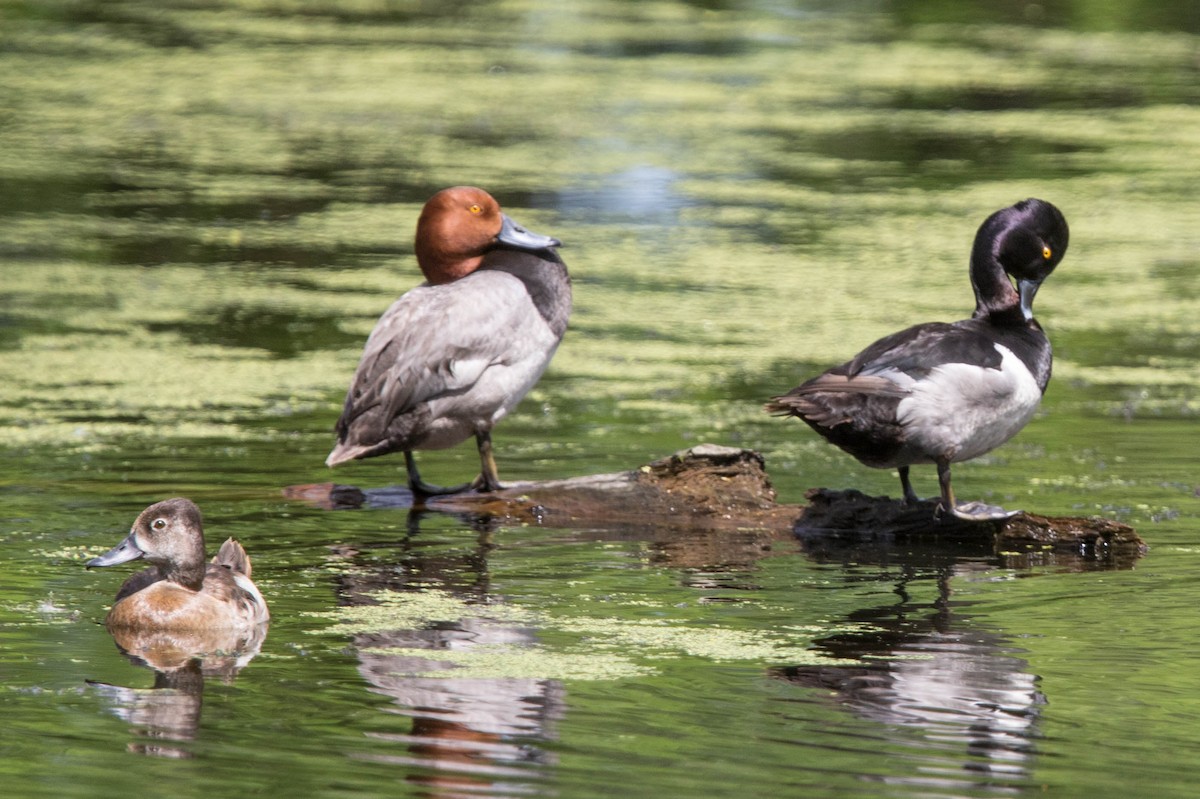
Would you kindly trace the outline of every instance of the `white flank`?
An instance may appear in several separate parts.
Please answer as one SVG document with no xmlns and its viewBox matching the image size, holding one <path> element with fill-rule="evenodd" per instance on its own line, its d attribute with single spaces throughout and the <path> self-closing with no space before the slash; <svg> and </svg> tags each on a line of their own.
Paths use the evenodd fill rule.
<svg viewBox="0 0 1200 799">
<path fill-rule="evenodd" d="M 952 462 L 964 461 L 980 456 L 1006 442 L 1026 425 L 1034 414 L 1041 400 L 1041 392 L 1034 377 L 1023 363 L 1005 346 L 994 344 L 1002 359 L 999 370 L 960 363 L 947 364 L 934 368 L 928 376 L 910 385 L 911 396 L 900 401 L 897 410 L 898 420 L 908 429 L 910 440 L 925 452 L 947 454 Z"/>
<path fill-rule="evenodd" d="M 251 580 L 243 575 L 238 573 L 232 573 L 233 578 L 238 587 L 252 596 L 255 603 L 255 611 L 252 618 L 246 620 L 251 624 L 259 624 L 269 621 L 270 615 L 265 600 L 257 588 Z"/>
</svg>

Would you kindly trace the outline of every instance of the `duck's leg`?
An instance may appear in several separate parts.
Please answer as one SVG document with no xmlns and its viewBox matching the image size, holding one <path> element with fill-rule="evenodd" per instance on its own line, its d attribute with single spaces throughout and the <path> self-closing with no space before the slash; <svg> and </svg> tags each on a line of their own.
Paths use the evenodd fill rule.
<svg viewBox="0 0 1200 799">
<path fill-rule="evenodd" d="M 938 459 L 936 463 L 941 497 L 937 512 L 938 517 L 947 512 L 956 512 L 956 503 L 952 487 L 949 460 Z"/>
<path fill-rule="evenodd" d="M 497 491 L 502 488 L 499 480 L 489 431 L 476 432 L 477 446 L 481 462 L 481 473 L 472 484 L 472 487 L 479 491 L 488 492 Z"/>
<path fill-rule="evenodd" d="M 990 505 L 977 501 L 970 502 L 960 505 L 956 503 L 951 483 L 950 464 L 949 460 L 940 458 L 936 461 L 941 492 L 940 505 L 938 511 L 939 516 L 948 511 L 958 518 L 968 521 L 987 521 L 1008 519 L 1022 512 L 1020 511 L 1008 511 L 1001 507 Z"/>
<path fill-rule="evenodd" d="M 921 502 L 920 498 L 913 489 L 910 479 L 910 467 L 906 465 L 898 467 L 899 477 L 902 485 L 904 504 L 908 506 L 916 506 Z"/>
<path fill-rule="evenodd" d="M 415 496 L 433 496 L 448 495 L 462 492 L 472 485 L 467 483 L 449 487 L 439 486 L 426 483 L 421 479 L 412 451 L 404 450 L 404 455 L 408 479 L 408 487 Z"/>
</svg>

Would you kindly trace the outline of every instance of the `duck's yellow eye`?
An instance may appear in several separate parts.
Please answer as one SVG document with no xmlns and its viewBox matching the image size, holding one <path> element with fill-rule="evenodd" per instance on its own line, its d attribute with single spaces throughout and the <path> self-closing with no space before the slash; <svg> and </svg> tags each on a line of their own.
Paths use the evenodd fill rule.
<svg viewBox="0 0 1200 799">
<path fill-rule="evenodd" d="M 1042 253 L 1044 259 L 1049 260 L 1052 256 L 1052 249 L 1048 246 L 1044 246 Z"/>
<path fill-rule="evenodd" d="M 477 204 L 472 204 L 468 209 L 471 213 L 476 215 L 481 214 L 483 210 L 481 206 Z"/>
</svg>

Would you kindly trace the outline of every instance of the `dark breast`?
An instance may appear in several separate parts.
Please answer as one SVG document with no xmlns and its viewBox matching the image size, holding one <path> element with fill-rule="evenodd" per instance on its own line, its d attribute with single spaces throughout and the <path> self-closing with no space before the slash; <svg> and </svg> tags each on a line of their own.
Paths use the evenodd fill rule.
<svg viewBox="0 0 1200 799">
<path fill-rule="evenodd" d="M 162 573 L 156 565 L 132 574 L 127 578 L 118 591 L 113 603 L 121 602 L 121 600 L 138 592 L 163 579 Z"/>
<path fill-rule="evenodd" d="M 1052 349 L 1049 341 L 1039 324 L 1034 320 L 1017 327 L 1004 327 L 995 331 L 994 341 L 1010 350 L 1029 370 L 1044 395 L 1052 373 Z"/>
</svg>

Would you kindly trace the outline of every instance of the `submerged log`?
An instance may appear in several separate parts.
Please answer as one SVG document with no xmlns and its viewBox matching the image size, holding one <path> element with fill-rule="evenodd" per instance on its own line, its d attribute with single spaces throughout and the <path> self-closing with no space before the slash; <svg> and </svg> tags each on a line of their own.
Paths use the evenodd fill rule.
<svg viewBox="0 0 1200 799">
<path fill-rule="evenodd" d="M 413 508 L 491 518 L 502 524 L 533 524 L 551 527 L 623 529 L 758 530 L 781 538 L 795 536 L 813 546 L 819 541 L 885 542 L 891 545 L 913 542 L 968 543 L 996 554 L 1054 552 L 1095 561 L 1132 561 L 1145 552 L 1146 545 L 1131 527 L 1105 518 L 1052 518 L 1024 512 L 1005 520 L 969 522 L 948 515 L 938 518 L 933 500 L 909 507 L 889 497 L 871 497 L 856 491 L 809 490 L 807 505 L 778 504 L 761 454 L 750 450 L 702 444 L 629 471 L 538 482 L 513 483 L 494 493 L 468 492 L 414 502 L 412 494 L 403 488 L 368 489 L 332 484 L 291 487 L 286 495 L 330 508 L 372 507 Z"/>
</svg>

